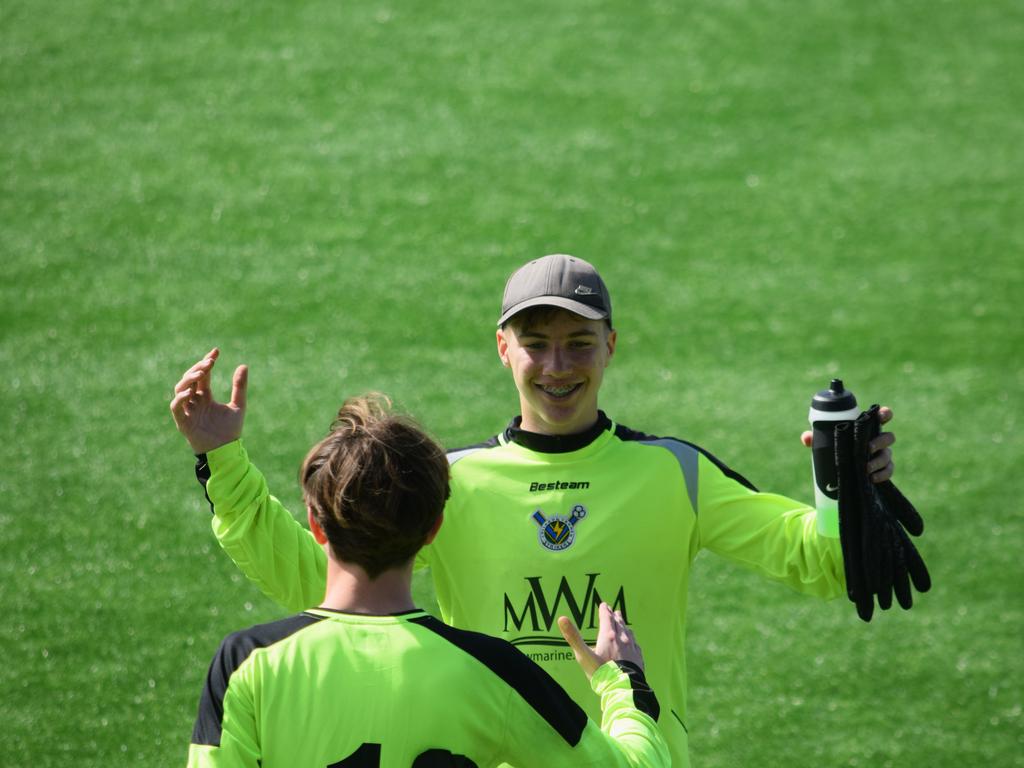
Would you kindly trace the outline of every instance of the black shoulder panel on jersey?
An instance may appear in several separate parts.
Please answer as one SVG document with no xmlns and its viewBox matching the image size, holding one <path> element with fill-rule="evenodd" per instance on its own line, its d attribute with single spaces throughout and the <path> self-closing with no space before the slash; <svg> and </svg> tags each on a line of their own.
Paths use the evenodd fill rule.
<svg viewBox="0 0 1024 768">
<path fill-rule="evenodd" d="M 213 503 L 206 491 L 207 483 L 211 475 L 206 453 L 196 455 L 195 473 L 198 481 L 204 489 L 204 494 L 209 505 L 212 514 L 215 512 Z"/>
<path fill-rule="evenodd" d="M 637 664 L 626 660 L 617 660 L 616 663 L 622 671 L 626 673 L 630 680 L 633 692 L 634 703 L 636 707 L 657 722 L 660 715 L 660 705 L 653 690 L 650 688 L 643 671 Z"/>
<path fill-rule="evenodd" d="M 568 695 L 550 675 L 506 641 L 483 634 L 454 628 L 431 616 L 424 616 L 409 620 L 435 633 L 481 662 L 511 687 L 571 746 L 577 746 L 587 722 L 587 715 Z"/>
<path fill-rule="evenodd" d="M 223 702 L 231 676 L 256 649 L 267 647 L 284 639 L 310 625 L 321 621 L 323 617 L 310 614 L 299 614 L 282 620 L 255 626 L 228 635 L 222 642 L 211 663 L 200 699 L 198 713 L 191 740 L 193 744 L 216 746 L 220 745 L 223 717 Z"/>
<path fill-rule="evenodd" d="M 636 431 L 619 424 L 616 427 L 616 436 L 623 441 L 651 442 L 662 440 L 674 441 L 691 447 L 706 457 L 714 464 L 728 477 L 735 480 L 754 492 L 758 491 L 757 487 L 742 475 L 731 468 L 708 451 L 700 446 L 682 439 L 671 437 L 660 437 Z"/>
</svg>

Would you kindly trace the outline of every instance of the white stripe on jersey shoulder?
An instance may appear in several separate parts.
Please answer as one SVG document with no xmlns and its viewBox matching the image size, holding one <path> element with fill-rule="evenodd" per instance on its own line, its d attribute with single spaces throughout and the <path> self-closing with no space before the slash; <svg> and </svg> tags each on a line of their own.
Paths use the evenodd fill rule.
<svg viewBox="0 0 1024 768">
<path fill-rule="evenodd" d="M 487 450 L 488 446 L 475 446 L 454 451 L 447 453 L 448 462 L 450 466 L 454 464 L 461 459 L 473 453 L 483 450 Z"/>
</svg>

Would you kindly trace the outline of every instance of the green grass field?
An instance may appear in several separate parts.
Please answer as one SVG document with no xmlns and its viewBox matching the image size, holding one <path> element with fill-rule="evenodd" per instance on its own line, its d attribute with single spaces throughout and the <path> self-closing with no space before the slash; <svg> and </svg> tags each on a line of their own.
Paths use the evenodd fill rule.
<svg viewBox="0 0 1024 768">
<path fill-rule="evenodd" d="M 1022 429 L 1024 260 L 1024 7 L 1014 2 L 666 2 L 457 3 L 72 0 L 41 5 L 15 0 L 0 7 L 0 206 L 2 415 L 0 538 L 0 766 L 183 765 L 201 682 L 219 638 L 236 628 L 284 614 L 240 576 L 214 541 L 188 450 L 166 408 L 179 374 L 215 344 L 222 348 L 219 393 L 239 362 L 252 367 L 246 445 L 281 499 L 298 511 L 297 466 L 345 396 L 369 389 L 386 390 L 449 445 L 472 443 L 498 431 L 516 411 L 515 389 L 493 353 L 493 325 L 505 276 L 524 259 L 562 250 L 596 262 L 613 291 L 620 342 L 601 402 L 620 423 L 699 442 L 764 488 L 810 499 L 809 455 L 798 443 L 810 395 L 838 374 L 865 400 L 893 406 L 898 483 L 926 517 L 922 549 L 936 585 L 914 608 L 860 623 L 850 603 L 807 600 L 709 555 L 697 563 L 689 623 L 691 752 L 694 766 L 1024 766 Z"/>
</svg>

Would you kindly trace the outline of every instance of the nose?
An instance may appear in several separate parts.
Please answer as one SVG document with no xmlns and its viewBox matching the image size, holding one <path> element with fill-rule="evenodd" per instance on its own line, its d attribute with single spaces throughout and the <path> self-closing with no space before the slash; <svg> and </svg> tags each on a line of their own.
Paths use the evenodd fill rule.
<svg viewBox="0 0 1024 768">
<path fill-rule="evenodd" d="M 559 345 L 554 345 L 549 349 L 549 353 L 546 357 L 545 362 L 545 373 L 549 375 L 559 375 L 569 372 L 568 357 Z"/>
</svg>

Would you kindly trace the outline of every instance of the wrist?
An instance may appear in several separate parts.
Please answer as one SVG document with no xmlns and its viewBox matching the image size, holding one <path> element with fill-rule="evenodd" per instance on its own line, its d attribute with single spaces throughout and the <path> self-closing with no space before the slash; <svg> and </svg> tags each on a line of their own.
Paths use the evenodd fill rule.
<svg viewBox="0 0 1024 768">
<path fill-rule="evenodd" d="M 211 469 L 215 471 L 228 465 L 236 463 L 239 459 L 247 460 L 247 454 L 240 438 L 238 438 L 227 442 L 219 444 L 203 452 L 206 457 Z"/>
</svg>

